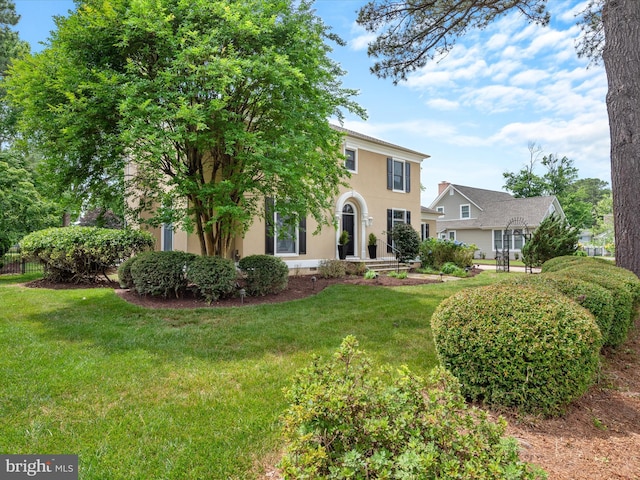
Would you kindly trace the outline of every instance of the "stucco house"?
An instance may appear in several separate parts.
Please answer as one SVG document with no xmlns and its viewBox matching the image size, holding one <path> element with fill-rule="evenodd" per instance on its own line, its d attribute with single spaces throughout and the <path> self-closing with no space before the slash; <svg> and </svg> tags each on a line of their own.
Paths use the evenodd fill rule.
<svg viewBox="0 0 640 480">
<path fill-rule="evenodd" d="M 438 196 L 429 207 L 442 215 L 436 220 L 436 237 L 459 241 L 477 246 L 476 257 L 494 258 L 497 252 L 502 252 L 504 248 L 508 247 L 510 259 L 520 254 L 526 239 L 526 233 L 531 234 L 546 217 L 554 213 L 564 219 L 565 215 L 560 204 L 555 196 L 545 196 L 525 198 L 516 198 L 505 192 L 488 190 L 442 182 L 438 186 Z M 505 240 L 510 245 L 504 245 Z"/>
<path fill-rule="evenodd" d="M 388 239 L 387 232 L 398 223 L 413 224 L 416 231 L 420 232 L 421 215 L 420 194 L 420 178 L 421 164 L 429 155 L 334 125 L 334 128 L 344 133 L 343 153 L 346 157 L 345 166 L 351 175 L 347 187 L 341 187 L 339 195 L 334 199 L 332 215 L 338 228 L 324 227 L 318 235 L 311 235 L 316 229 L 316 224 L 311 218 L 302 220 L 295 232 L 290 232 L 286 235 L 278 235 L 279 213 L 267 208 L 270 223 L 276 226 L 275 231 L 266 227 L 265 218 L 256 217 L 244 237 L 235 237 L 232 248 L 235 259 L 255 254 L 266 254 L 280 256 L 291 270 L 302 271 L 314 270 L 322 260 L 338 258 L 337 243 L 342 230 L 349 232 L 350 240 L 346 247 L 347 259 L 367 260 L 369 256 L 367 247 L 369 234 L 374 233 L 379 241 L 378 256 L 385 254 Z M 177 250 L 199 253 L 200 249 L 197 238 L 168 224 L 151 230 L 157 239 L 157 248 L 163 250 Z"/>
</svg>

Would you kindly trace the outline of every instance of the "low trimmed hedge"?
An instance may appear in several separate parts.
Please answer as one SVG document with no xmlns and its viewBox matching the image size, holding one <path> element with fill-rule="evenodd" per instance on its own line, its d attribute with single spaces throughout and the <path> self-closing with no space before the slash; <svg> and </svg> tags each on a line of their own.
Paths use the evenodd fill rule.
<svg viewBox="0 0 640 480">
<path fill-rule="evenodd" d="M 537 275 L 523 275 L 509 278 L 500 283 L 516 286 L 528 286 L 542 289 L 546 289 L 563 294 L 582 306 L 592 313 L 603 336 L 604 346 L 611 346 L 609 335 L 615 312 L 613 295 L 605 287 L 575 278 L 571 278 L 552 273 Z"/>
<path fill-rule="evenodd" d="M 156 251 L 140 257 L 130 265 L 130 274 L 137 292 L 141 295 L 160 295 L 167 297 L 170 292 L 179 298 L 186 290 L 188 285 L 187 274 L 191 263 L 198 257 L 194 254 L 178 251 Z"/>
<path fill-rule="evenodd" d="M 431 319 L 435 343 L 441 365 L 450 370 L 461 381 L 463 394 L 469 399 L 482 401 L 488 404 L 515 407 L 524 412 L 552 415 L 561 414 L 566 405 L 583 394 L 594 381 L 599 365 L 599 354 L 602 344 L 602 335 L 593 317 L 587 310 L 561 294 L 524 286 L 514 289 L 512 285 L 498 284 L 462 291 L 445 300 L 438 306 Z"/>
<path fill-rule="evenodd" d="M 42 264 L 45 278 L 58 282 L 67 282 L 96 281 L 99 275 L 106 275 L 107 270 L 116 266 L 119 261 L 132 255 L 153 248 L 155 241 L 149 233 L 138 230 L 127 229 L 121 230 L 87 227 L 72 226 L 59 228 L 50 228 L 31 233 L 23 238 L 20 243 L 23 258 L 36 260 Z"/>
<path fill-rule="evenodd" d="M 288 284 L 288 275 L 289 271 L 287 265 L 278 257 L 267 255 L 252 255 L 240 259 L 238 265 L 244 279 L 247 294 L 251 296 L 261 296 L 278 293 L 286 288 Z"/>
<path fill-rule="evenodd" d="M 614 315 L 607 339 L 607 345 L 614 346 L 618 346 L 626 341 L 630 329 L 633 323 L 634 307 L 634 297 L 632 293 L 630 285 L 624 280 L 625 274 L 623 276 L 612 267 L 603 267 L 599 266 L 587 267 L 584 265 L 575 265 L 557 271 L 555 274 L 565 278 L 573 278 L 578 279 L 604 287 L 613 295 Z"/>
<path fill-rule="evenodd" d="M 210 303 L 229 296 L 236 290 L 237 274 L 235 264 L 232 260 L 214 256 L 208 257 L 201 256 L 194 259 L 189 265 L 187 273 L 187 280 L 192 287 Z"/>
<path fill-rule="evenodd" d="M 343 278 L 347 275 L 345 262 L 338 260 L 327 259 L 321 261 L 318 267 L 318 273 L 321 278 Z"/>
</svg>

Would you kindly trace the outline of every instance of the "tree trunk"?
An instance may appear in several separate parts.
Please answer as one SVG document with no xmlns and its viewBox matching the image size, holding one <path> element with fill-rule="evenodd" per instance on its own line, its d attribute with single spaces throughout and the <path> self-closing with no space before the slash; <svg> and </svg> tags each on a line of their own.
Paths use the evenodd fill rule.
<svg viewBox="0 0 640 480">
<path fill-rule="evenodd" d="M 606 0 L 603 10 L 603 22 L 605 34 L 605 47 L 603 53 L 603 58 L 608 80 L 607 106 L 609 118 L 611 141 L 611 164 L 616 260 L 618 266 L 628 269 L 640 276 L 640 220 L 638 219 L 640 202 L 640 0 Z"/>
</svg>

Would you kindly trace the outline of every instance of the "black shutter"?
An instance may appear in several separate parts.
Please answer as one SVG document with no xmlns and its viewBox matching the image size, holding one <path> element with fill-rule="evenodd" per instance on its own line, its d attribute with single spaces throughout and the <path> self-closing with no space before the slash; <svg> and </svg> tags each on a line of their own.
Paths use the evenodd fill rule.
<svg viewBox="0 0 640 480">
<path fill-rule="evenodd" d="M 274 199 L 268 196 L 265 200 L 265 254 L 270 255 L 274 255 L 274 207 Z"/>
<path fill-rule="evenodd" d="M 405 162 L 405 192 L 409 193 L 410 191 L 410 177 L 411 179 L 410 172 L 410 164 L 409 162 Z"/>
<path fill-rule="evenodd" d="M 306 217 L 300 220 L 299 224 L 298 233 L 299 237 L 298 242 L 298 247 L 299 249 L 298 254 L 306 254 Z"/>
<path fill-rule="evenodd" d="M 406 211 L 406 220 L 407 224 L 411 225 L 411 213 L 410 211 Z"/>
<path fill-rule="evenodd" d="M 392 190 L 393 188 L 393 159 L 389 157 L 387 159 L 387 189 Z"/>
<path fill-rule="evenodd" d="M 387 253 L 391 253 L 392 251 L 392 239 L 391 232 L 393 225 L 393 210 L 389 209 L 387 209 Z"/>
</svg>

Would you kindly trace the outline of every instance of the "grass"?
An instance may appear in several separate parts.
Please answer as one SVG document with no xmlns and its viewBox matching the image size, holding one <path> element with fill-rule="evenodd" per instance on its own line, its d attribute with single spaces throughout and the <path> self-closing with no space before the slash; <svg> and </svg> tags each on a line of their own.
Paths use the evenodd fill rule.
<svg viewBox="0 0 640 480">
<path fill-rule="evenodd" d="M 310 298 L 289 303 L 240 308 L 180 310 L 147 310 L 124 302 L 108 289 L 49 290 L 24 288 L 20 283 L 38 277 L 34 275 L 0 277 L 0 336 L 4 345 L 0 352 L 0 416 L 0 453 L 79 454 L 81 479 L 241 479 L 261 476 L 265 465 L 273 464 L 281 447 L 278 418 L 285 408 L 282 391 L 298 368 L 308 365 L 313 355 L 330 356 L 347 334 L 355 334 L 364 350 L 376 361 L 396 365 L 406 364 L 416 373 L 425 373 L 437 363 L 429 323 L 432 312 L 443 299 L 461 289 L 492 283 L 498 275 L 486 272 L 474 278 L 437 284 L 389 289 L 371 286 L 335 285 Z"/>
</svg>

